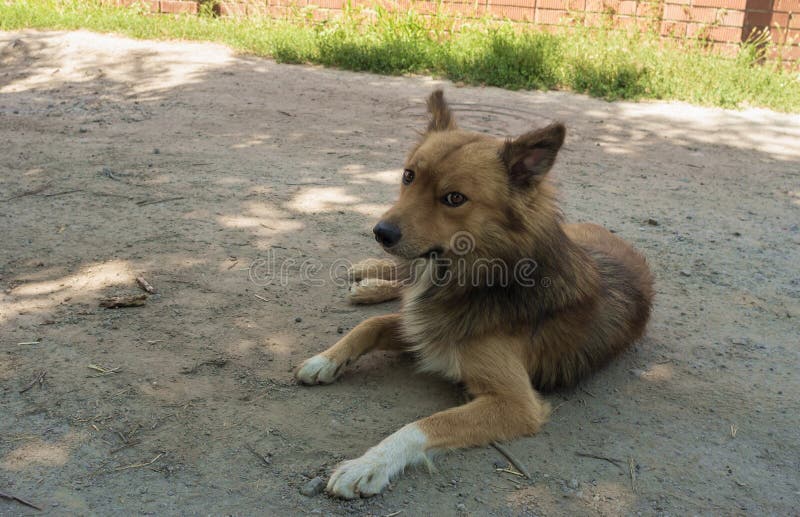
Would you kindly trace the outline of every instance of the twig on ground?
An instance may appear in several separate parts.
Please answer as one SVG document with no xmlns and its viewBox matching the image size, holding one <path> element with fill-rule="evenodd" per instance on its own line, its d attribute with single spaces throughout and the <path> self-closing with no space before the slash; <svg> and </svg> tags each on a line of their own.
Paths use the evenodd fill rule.
<svg viewBox="0 0 800 517">
<path fill-rule="evenodd" d="M 46 370 L 42 370 L 37 373 L 32 381 L 22 389 L 18 392 L 21 394 L 26 392 L 32 388 L 38 383 L 41 387 L 48 372 Z"/>
<path fill-rule="evenodd" d="M 136 279 L 137 284 L 145 291 L 152 294 L 156 292 L 155 288 L 142 276 L 137 276 Z"/>
<path fill-rule="evenodd" d="M 28 342 L 23 342 L 17 343 L 18 346 L 29 345 L 35 345 L 40 343 L 42 341 L 32 341 Z"/>
<path fill-rule="evenodd" d="M 139 468 L 148 466 L 156 462 L 159 458 L 163 456 L 164 453 L 160 453 L 154 458 L 148 462 L 133 464 L 128 465 L 114 468 L 112 471 L 113 472 L 121 471 L 135 468 Z"/>
<path fill-rule="evenodd" d="M 269 300 L 256 294 L 254 296 L 258 299 L 263 301 L 265 302 L 269 302 Z"/>
<path fill-rule="evenodd" d="M 517 458 L 513 456 L 507 448 L 501 444 L 496 442 L 492 442 L 491 445 L 493 447 L 499 452 L 516 468 L 519 473 L 527 479 L 532 479 L 530 472 L 526 468 Z"/>
<path fill-rule="evenodd" d="M 82 189 L 72 189 L 74 190 L 69 190 L 50 194 L 46 194 L 42 197 L 54 197 L 62 195 L 64 195 L 77 192 L 81 192 L 84 190 Z"/>
<path fill-rule="evenodd" d="M 15 501 L 21 504 L 35 509 L 41 511 L 43 511 L 41 507 L 21 497 L 3 492 L 0 491 L 0 498 L 6 499 L 8 500 Z"/>
<path fill-rule="evenodd" d="M 394 517 L 402 513 L 403 513 L 404 510 L 398 510 L 400 511 L 393 512 L 385 515 L 384 517 Z"/>
<path fill-rule="evenodd" d="M 0 201 L 4 202 L 24 197 L 38 194 L 44 191 L 50 187 L 51 183 L 46 184 L 39 187 L 28 190 L 1 200 Z"/>
<path fill-rule="evenodd" d="M 588 395 L 594 398 L 596 398 L 595 394 L 594 394 L 588 390 L 583 387 L 580 387 L 581 391 L 582 391 Z"/>
<path fill-rule="evenodd" d="M 630 457 L 628 462 L 631 485 L 632 490 L 634 493 L 637 492 L 636 479 L 636 466 L 634 458 Z"/>
<path fill-rule="evenodd" d="M 107 368 L 94 364 L 90 364 L 86 366 L 93 370 L 100 372 L 102 377 L 111 374 L 118 373 L 121 369 L 121 367 L 111 368 Z"/>
<path fill-rule="evenodd" d="M 114 296 L 101 299 L 99 306 L 111 309 L 112 308 L 120 308 L 141 306 L 145 305 L 147 299 L 147 295 L 143 294 L 142 295 L 122 296 Z"/>
<path fill-rule="evenodd" d="M 178 196 L 176 197 L 168 198 L 152 200 L 142 200 L 135 203 L 139 206 L 143 206 L 161 203 L 180 200 L 185 198 L 182 196 Z"/>
<path fill-rule="evenodd" d="M 507 468 L 495 468 L 496 473 L 497 472 L 503 472 L 514 475 L 520 477 L 526 477 L 524 474 L 516 470 L 511 469 Z"/>
<path fill-rule="evenodd" d="M 732 424 L 730 425 L 730 429 L 731 437 L 734 438 L 735 438 L 738 431 L 738 427 L 736 424 Z"/>
<path fill-rule="evenodd" d="M 133 446 L 137 445 L 141 443 L 140 441 L 130 441 L 126 442 L 122 445 L 118 447 L 111 450 L 109 454 L 114 454 L 120 451 Z"/>
<path fill-rule="evenodd" d="M 266 465 L 271 465 L 271 459 L 268 457 L 272 454 L 268 453 L 267 457 L 263 455 L 258 452 L 249 444 L 245 443 L 245 447 L 255 456 L 259 459 Z"/>
<path fill-rule="evenodd" d="M 614 465 L 624 471 L 624 469 L 622 466 L 622 460 L 617 459 L 604 456 L 576 451 L 575 454 L 580 457 L 591 458 L 606 461 Z"/>
</svg>

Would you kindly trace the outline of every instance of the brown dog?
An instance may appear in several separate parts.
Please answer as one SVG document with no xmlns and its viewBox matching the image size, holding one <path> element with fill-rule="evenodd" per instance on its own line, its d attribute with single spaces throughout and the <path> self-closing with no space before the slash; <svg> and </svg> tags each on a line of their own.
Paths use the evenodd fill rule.
<svg viewBox="0 0 800 517">
<path fill-rule="evenodd" d="M 339 465 L 326 486 L 329 493 L 346 498 L 377 494 L 408 465 L 425 462 L 437 451 L 481 445 L 536 433 L 548 418 L 549 406 L 533 388 L 548 389 L 573 384 L 617 355 L 643 334 L 650 313 L 653 294 L 652 277 L 644 258 L 627 243 L 600 226 L 589 224 L 564 224 L 548 174 L 566 135 L 560 122 L 506 141 L 458 129 L 440 90 L 427 99 L 431 120 L 422 140 L 409 152 L 398 201 L 374 228 L 376 238 L 397 261 L 369 260 L 354 267 L 353 302 L 376 302 L 402 295 L 402 312 L 365 320 L 329 349 L 305 361 L 295 375 L 303 384 L 332 383 L 345 367 L 372 349 L 412 351 L 418 356 L 421 368 L 463 383 L 473 398 L 469 403 L 408 424 L 359 457 Z"/>
</svg>

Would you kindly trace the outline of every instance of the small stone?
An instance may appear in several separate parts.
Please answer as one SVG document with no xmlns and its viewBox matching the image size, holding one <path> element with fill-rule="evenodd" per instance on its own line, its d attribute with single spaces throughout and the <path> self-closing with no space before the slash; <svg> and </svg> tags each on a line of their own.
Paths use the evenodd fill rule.
<svg viewBox="0 0 800 517">
<path fill-rule="evenodd" d="M 338 334 L 342 334 L 344 331 L 345 330 L 341 327 L 337 327 L 336 331 Z"/>
<path fill-rule="evenodd" d="M 298 317 L 295 318 L 295 322 L 300 323 L 298 322 L 302 322 L 302 318 L 298 316 Z"/>
<path fill-rule="evenodd" d="M 160 154 L 160 149 L 158 148 L 154 148 L 153 150 L 153 154 Z"/>
<path fill-rule="evenodd" d="M 680 275 L 687 277 L 690 277 L 692 273 L 686 270 L 681 270 L 680 273 Z"/>
<path fill-rule="evenodd" d="M 322 492 L 325 486 L 325 482 L 321 477 L 317 476 L 304 485 L 300 490 L 301 494 L 308 497 L 312 497 L 317 495 Z"/>
<path fill-rule="evenodd" d="M 497 459 L 493 462 L 493 466 L 496 468 L 506 468 L 508 465 L 508 463 L 502 460 L 498 459 Z"/>
<path fill-rule="evenodd" d="M 659 226 L 659 221 L 653 218 L 648 218 L 647 223 L 651 226 Z"/>
<path fill-rule="evenodd" d="M 578 480 L 573 478 L 573 479 L 570 480 L 568 484 L 569 488 L 573 489 L 577 489 L 579 487 L 579 483 Z"/>
<path fill-rule="evenodd" d="M 456 510 L 460 512 L 466 512 L 466 505 L 463 503 L 458 503 L 456 506 Z"/>
</svg>

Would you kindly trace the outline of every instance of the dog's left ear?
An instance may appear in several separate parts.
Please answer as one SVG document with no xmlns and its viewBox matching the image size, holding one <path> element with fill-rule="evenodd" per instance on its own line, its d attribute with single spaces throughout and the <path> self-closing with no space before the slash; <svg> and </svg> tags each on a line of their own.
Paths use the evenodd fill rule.
<svg viewBox="0 0 800 517">
<path fill-rule="evenodd" d="M 500 156 L 507 169 L 510 181 L 513 186 L 525 188 L 540 182 L 553 166 L 558 152 L 564 141 L 566 132 L 565 126 L 558 122 L 541 129 L 529 132 L 513 140 L 507 140 L 500 152 Z"/>
<path fill-rule="evenodd" d="M 428 132 L 435 131 L 440 131 L 453 130 L 457 128 L 453 115 L 447 103 L 444 99 L 443 91 L 439 89 L 433 92 L 427 99 L 427 108 L 430 115 L 430 119 L 427 129 Z"/>
</svg>

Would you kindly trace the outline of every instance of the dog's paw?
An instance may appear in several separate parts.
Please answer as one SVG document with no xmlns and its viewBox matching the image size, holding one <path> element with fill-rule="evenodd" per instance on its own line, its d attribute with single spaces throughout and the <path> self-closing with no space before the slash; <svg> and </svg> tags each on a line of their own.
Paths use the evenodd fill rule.
<svg viewBox="0 0 800 517">
<path fill-rule="evenodd" d="M 353 304 L 372 304 L 392 300 L 401 296 L 401 288 L 398 282 L 391 280 L 386 280 L 374 278 L 367 278 L 354 283 L 350 287 L 348 298 L 349 302 Z"/>
<path fill-rule="evenodd" d="M 392 478 L 404 470 L 407 466 L 425 462 L 431 467 L 426 452 L 427 437 L 419 428 L 417 424 L 413 423 L 405 426 L 382 441 L 359 458 L 347 461 L 339 465 L 329 480 L 326 489 L 330 494 L 347 499 L 372 496 L 384 490 Z"/>
<path fill-rule="evenodd" d="M 328 483 L 326 489 L 328 493 L 346 499 L 372 496 L 382 492 L 389 483 L 392 470 L 385 462 L 380 461 L 376 458 L 370 458 L 368 454 L 359 458 L 344 462 L 335 470 Z"/>
<path fill-rule="evenodd" d="M 335 362 L 321 354 L 319 354 L 306 360 L 297 371 L 295 375 L 296 379 L 302 383 L 307 385 L 322 384 L 328 384 L 334 381 L 341 373 L 342 365 Z"/>
<path fill-rule="evenodd" d="M 379 259 L 369 258 L 351 265 L 348 269 L 348 277 L 351 282 L 357 282 L 363 279 L 372 278 L 381 278 L 388 279 L 392 278 L 397 266 L 395 262 L 387 259 Z"/>
</svg>

